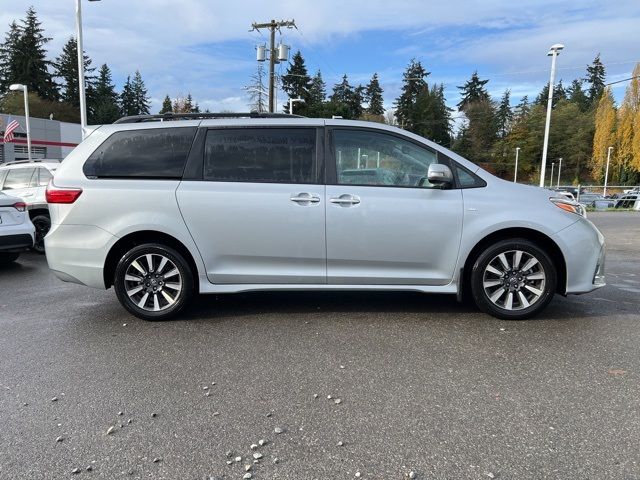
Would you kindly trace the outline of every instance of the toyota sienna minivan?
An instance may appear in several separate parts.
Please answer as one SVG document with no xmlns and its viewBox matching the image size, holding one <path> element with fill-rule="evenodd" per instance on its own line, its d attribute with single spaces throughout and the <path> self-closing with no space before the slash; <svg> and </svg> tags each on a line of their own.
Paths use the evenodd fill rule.
<svg viewBox="0 0 640 480">
<path fill-rule="evenodd" d="M 133 315 L 152 321 L 174 317 L 188 305 L 196 293 L 229 293 L 264 290 L 388 290 L 454 294 L 472 299 L 480 310 L 501 319 L 526 319 L 544 310 L 556 293 L 563 295 L 587 293 L 604 285 L 604 239 L 580 205 L 549 190 L 501 180 L 449 150 L 412 133 L 383 124 L 335 119 L 315 119 L 273 114 L 172 114 L 130 117 L 97 128 L 63 161 L 47 190 L 52 226 L 45 240 L 48 265 L 61 280 L 103 289 L 113 287 L 121 304 Z"/>
</svg>

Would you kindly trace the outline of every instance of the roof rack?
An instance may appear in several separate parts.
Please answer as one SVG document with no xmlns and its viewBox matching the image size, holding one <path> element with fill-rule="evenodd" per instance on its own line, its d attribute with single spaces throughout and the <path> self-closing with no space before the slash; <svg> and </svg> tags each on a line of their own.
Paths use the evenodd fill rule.
<svg viewBox="0 0 640 480">
<path fill-rule="evenodd" d="M 301 116 L 281 113 L 267 113 L 249 112 L 247 113 L 168 113 L 152 115 L 145 115 L 125 116 L 115 121 L 114 124 L 129 123 L 137 123 L 157 121 L 197 120 L 208 119 L 243 118 L 305 118 Z"/>
<path fill-rule="evenodd" d="M 60 163 L 60 160 L 56 159 L 33 159 L 31 160 L 25 159 L 21 160 L 15 160 L 7 162 L 1 163 L 0 164 L 1 165 L 12 165 L 28 163 L 42 163 L 46 162 L 49 163 L 53 163 L 55 162 Z"/>
</svg>

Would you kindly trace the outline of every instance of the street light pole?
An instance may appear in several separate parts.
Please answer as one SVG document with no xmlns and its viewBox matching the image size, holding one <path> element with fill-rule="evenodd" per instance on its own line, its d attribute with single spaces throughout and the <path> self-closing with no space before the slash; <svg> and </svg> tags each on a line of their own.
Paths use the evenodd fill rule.
<svg viewBox="0 0 640 480">
<path fill-rule="evenodd" d="M 28 89 L 27 85 L 21 84 L 13 84 L 9 86 L 9 90 L 13 91 L 22 90 L 23 92 L 24 99 L 25 119 L 27 139 L 27 152 L 29 161 L 33 160 L 32 159 L 31 146 L 30 121 L 29 110 L 28 93 Z"/>
<path fill-rule="evenodd" d="M 560 179 L 561 171 L 562 161 L 562 157 L 560 157 L 559 160 L 559 164 L 557 180 L 557 187 L 559 188 Z"/>
<path fill-rule="evenodd" d="M 304 99 L 300 98 L 289 98 L 288 103 L 289 101 L 289 114 L 292 115 L 293 115 L 293 104 L 297 102 L 304 102 Z"/>
<path fill-rule="evenodd" d="M 613 149 L 613 147 L 608 147 L 607 154 L 607 160 L 605 174 L 604 186 L 603 193 L 603 197 L 606 197 L 607 186 L 608 180 L 608 175 L 610 160 L 610 156 L 611 152 Z"/>
<path fill-rule="evenodd" d="M 80 114 L 80 118 L 82 137 L 83 140 L 85 135 L 85 130 L 87 125 L 86 101 L 83 50 L 82 24 L 81 7 L 81 0 L 76 0 L 76 17 L 77 39 L 78 82 Z"/>
<path fill-rule="evenodd" d="M 559 53 L 565 46 L 561 44 L 555 44 L 551 46 L 547 55 L 552 57 L 551 73 L 550 76 L 548 98 L 543 145 L 541 172 L 540 173 L 540 187 L 544 187 L 546 165 L 548 145 L 549 134 L 554 86 L 556 64 L 556 60 Z"/>
<path fill-rule="evenodd" d="M 550 178 L 550 185 L 549 183 L 550 188 L 552 188 L 553 178 L 553 174 L 554 170 L 555 162 L 552 162 L 552 166 Z"/>
<path fill-rule="evenodd" d="M 520 147 L 517 147 L 516 150 L 515 164 L 514 177 L 514 183 L 518 182 L 517 181 L 518 162 Z"/>
</svg>

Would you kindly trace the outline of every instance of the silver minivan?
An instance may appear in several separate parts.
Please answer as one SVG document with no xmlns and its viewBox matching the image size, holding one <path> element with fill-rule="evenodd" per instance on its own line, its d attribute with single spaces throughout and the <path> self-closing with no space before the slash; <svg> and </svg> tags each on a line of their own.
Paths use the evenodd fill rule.
<svg viewBox="0 0 640 480">
<path fill-rule="evenodd" d="M 48 264 L 60 279 L 102 289 L 113 286 L 120 302 L 129 312 L 143 319 L 160 320 L 177 315 L 197 293 L 229 293 L 262 290 L 397 290 L 451 294 L 472 299 L 481 310 L 502 319 L 526 319 L 542 311 L 557 292 L 562 295 L 586 293 L 604 285 L 604 237 L 586 217 L 582 206 L 549 190 L 503 181 L 449 150 L 409 132 L 382 124 L 358 121 L 301 118 L 288 115 L 220 114 L 130 116 L 110 125 L 98 126 L 62 163 L 47 191 L 53 225 L 45 240 Z"/>
</svg>

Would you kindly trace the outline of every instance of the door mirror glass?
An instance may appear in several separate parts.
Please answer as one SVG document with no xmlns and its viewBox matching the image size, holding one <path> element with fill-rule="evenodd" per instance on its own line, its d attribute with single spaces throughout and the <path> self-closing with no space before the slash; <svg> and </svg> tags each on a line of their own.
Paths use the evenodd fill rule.
<svg viewBox="0 0 640 480">
<path fill-rule="evenodd" d="M 435 185 L 442 186 L 451 186 L 453 183 L 453 175 L 451 169 L 447 165 L 434 163 L 434 164 L 429 165 L 427 178 L 430 183 Z"/>
</svg>

